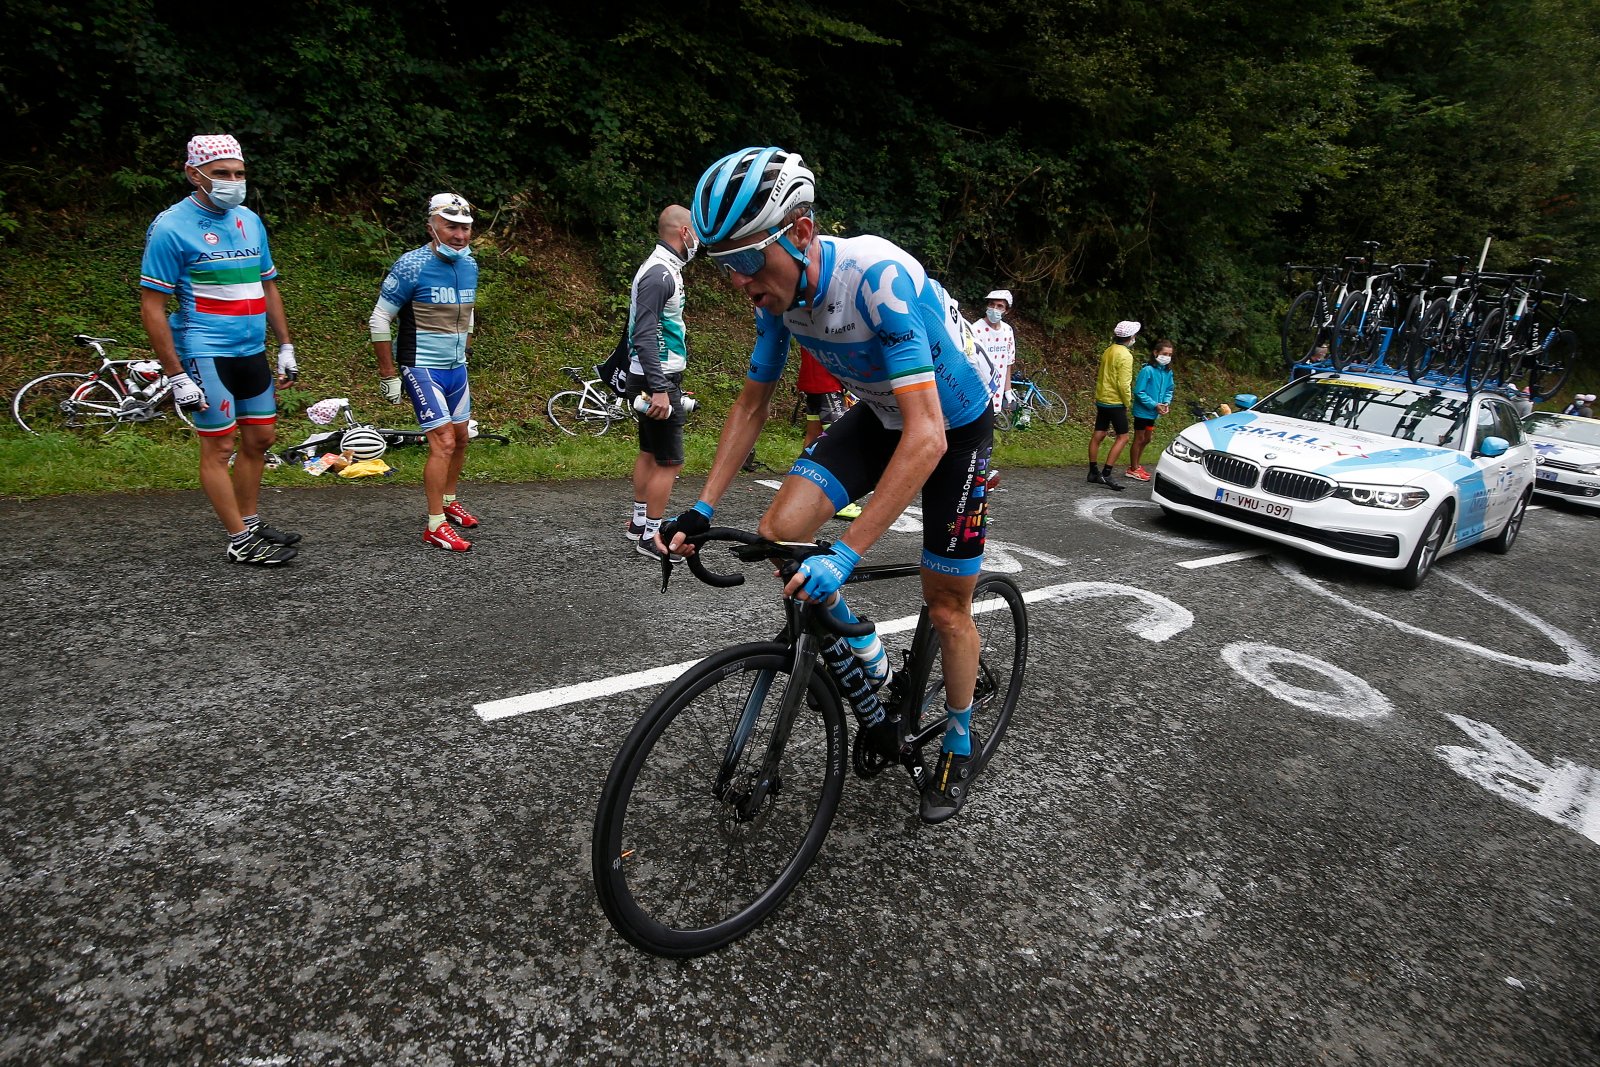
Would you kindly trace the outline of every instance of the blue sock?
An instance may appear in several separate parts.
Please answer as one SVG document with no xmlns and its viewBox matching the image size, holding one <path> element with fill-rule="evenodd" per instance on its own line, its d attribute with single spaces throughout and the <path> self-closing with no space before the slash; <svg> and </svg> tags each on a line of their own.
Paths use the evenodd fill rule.
<svg viewBox="0 0 1600 1067">
<path fill-rule="evenodd" d="M 970 723 L 972 708 L 971 704 L 960 710 L 952 709 L 947 706 L 947 725 L 942 744 L 943 751 L 962 756 L 971 756 L 971 749 Z"/>
</svg>

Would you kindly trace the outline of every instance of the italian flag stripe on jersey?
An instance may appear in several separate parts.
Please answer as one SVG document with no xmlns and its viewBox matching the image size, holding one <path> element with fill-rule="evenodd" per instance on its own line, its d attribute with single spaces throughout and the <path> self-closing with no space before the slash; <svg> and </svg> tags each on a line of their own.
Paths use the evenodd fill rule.
<svg viewBox="0 0 1600 1067">
<path fill-rule="evenodd" d="M 246 265 L 204 268 L 197 267 L 190 270 L 190 281 L 196 285 L 219 285 L 257 283 L 261 280 L 259 264 L 254 262 Z"/>
<path fill-rule="evenodd" d="M 265 313 L 266 307 L 264 296 L 224 299 L 219 299 L 202 295 L 197 291 L 195 299 L 195 309 L 198 313 L 226 316 L 251 316 Z M 259 294 L 259 284 L 257 288 Z"/>
</svg>

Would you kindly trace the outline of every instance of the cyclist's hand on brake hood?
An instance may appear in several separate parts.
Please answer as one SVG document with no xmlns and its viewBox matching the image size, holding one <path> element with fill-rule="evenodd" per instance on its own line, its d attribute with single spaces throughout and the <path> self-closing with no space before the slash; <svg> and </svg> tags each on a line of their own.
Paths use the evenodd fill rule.
<svg viewBox="0 0 1600 1067">
<path fill-rule="evenodd" d="M 701 535 L 710 529 L 710 521 L 714 510 L 711 505 L 702 500 L 676 518 L 663 525 L 659 531 L 659 540 L 674 554 L 683 554 L 683 545 L 673 543 L 681 535 L 686 538 Z"/>
<path fill-rule="evenodd" d="M 202 387 L 184 371 L 170 377 L 175 404 L 187 410 L 206 410 L 207 401 Z"/>
<path fill-rule="evenodd" d="M 839 541 L 827 553 L 811 556 L 801 563 L 798 571 L 785 587 L 785 593 L 792 596 L 803 591 L 807 599 L 819 602 L 825 601 L 844 584 L 861 558 L 851 547 Z"/>
</svg>

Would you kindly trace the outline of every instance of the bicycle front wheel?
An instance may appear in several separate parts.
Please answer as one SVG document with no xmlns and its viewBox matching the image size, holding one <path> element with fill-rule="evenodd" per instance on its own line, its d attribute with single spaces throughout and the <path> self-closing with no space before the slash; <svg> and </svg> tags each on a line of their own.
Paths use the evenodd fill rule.
<svg viewBox="0 0 1600 1067">
<path fill-rule="evenodd" d="M 1028 627 L 1026 606 L 1021 591 L 1014 581 L 1004 575 L 986 574 L 980 577 L 973 595 L 973 618 L 980 639 L 979 664 L 971 722 L 972 751 L 982 771 L 994 754 L 1008 726 L 1023 685 L 1028 649 Z M 946 711 L 941 651 L 939 661 L 934 665 L 915 727 L 919 731 L 932 723 L 945 721 Z"/>
<path fill-rule="evenodd" d="M 1541 403 L 1547 401 L 1561 390 L 1571 373 L 1579 353 L 1577 338 L 1572 330 L 1559 330 L 1551 340 L 1549 346 L 1533 349 L 1529 366 L 1527 383 L 1533 403 Z"/>
<path fill-rule="evenodd" d="M 1054 425 L 1061 425 L 1067 420 L 1068 414 L 1067 402 L 1062 394 L 1050 389 L 1040 388 L 1035 406 L 1042 418 L 1047 422 Z"/>
<path fill-rule="evenodd" d="M 1298 295 L 1290 306 L 1283 323 L 1281 333 L 1283 365 L 1286 373 L 1296 364 L 1307 359 L 1315 349 L 1324 306 L 1319 293 L 1307 290 Z"/>
<path fill-rule="evenodd" d="M 781 705 L 789 673 L 790 648 L 779 641 L 737 645 L 706 659 L 668 686 L 653 702 L 620 749 L 603 786 L 592 839 L 592 872 L 601 906 L 613 926 L 633 945 L 659 956 L 687 957 L 714 951 L 749 932 L 783 901 L 812 863 L 828 831 L 842 791 L 847 744 L 846 717 L 819 664 L 796 713 L 785 723 Z M 774 779 L 764 791 L 760 779 L 781 726 L 787 728 Z"/>
<path fill-rule="evenodd" d="M 595 436 L 603 435 L 610 428 L 611 414 L 607 407 L 589 401 L 584 394 L 576 390 L 567 390 L 555 394 L 547 403 L 547 414 L 554 425 L 568 436 L 577 436 L 585 432 Z"/>
<path fill-rule="evenodd" d="M 116 428 L 122 398 L 108 385 L 90 373 L 60 372 L 42 376 L 27 383 L 18 390 L 13 401 L 13 417 L 25 431 L 36 435 L 54 432 L 70 432 L 88 436 L 105 434 Z"/>
<path fill-rule="evenodd" d="M 1335 370 L 1342 372 L 1358 357 L 1361 343 L 1362 318 L 1365 308 L 1366 294 L 1358 292 L 1348 294 L 1337 308 L 1329 356 Z"/>
</svg>

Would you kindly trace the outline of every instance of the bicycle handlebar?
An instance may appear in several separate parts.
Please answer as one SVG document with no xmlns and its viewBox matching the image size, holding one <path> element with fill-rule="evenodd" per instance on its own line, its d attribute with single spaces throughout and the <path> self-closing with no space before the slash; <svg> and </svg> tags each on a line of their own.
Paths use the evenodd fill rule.
<svg viewBox="0 0 1600 1067">
<path fill-rule="evenodd" d="M 724 588 L 742 585 L 746 576 L 739 572 L 722 573 L 713 571 L 705 564 L 698 549 L 710 542 L 733 542 L 732 553 L 743 562 L 770 561 L 783 561 L 780 571 L 787 579 L 803 559 L 829 551 L 832 542 L 776 542 L 739 529 L 727 527 L 713 527 L 702 534 L 687 538 L 686 542 L 698 550 L 685 556 L 689 568 L 696 578 L 708 585 Z M 874 622 L 863 617 L 853 624 L 835 619 L 830 612 L 818 610 L 814 614 L 827 629 L 840 636 L 864 636 L 874 630 Z M 662 558 L 664 592 L 670 578 L 672 563 L 668 557 Z"/>
</svg>

